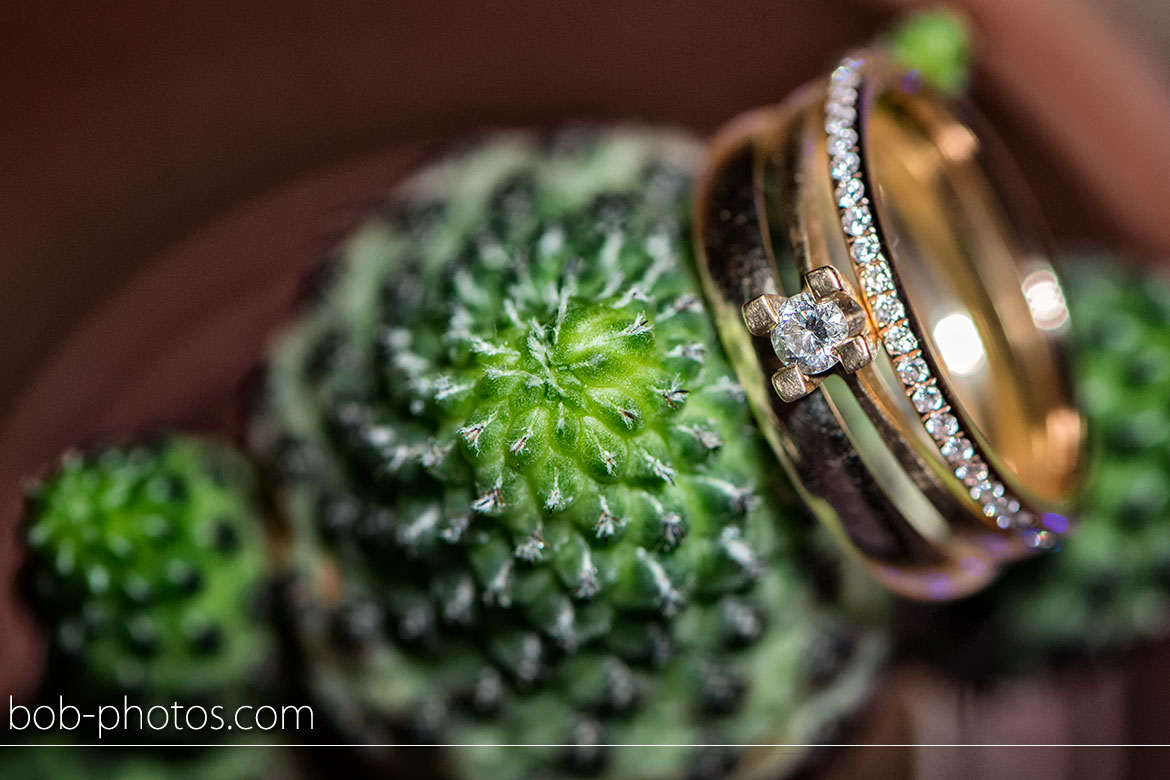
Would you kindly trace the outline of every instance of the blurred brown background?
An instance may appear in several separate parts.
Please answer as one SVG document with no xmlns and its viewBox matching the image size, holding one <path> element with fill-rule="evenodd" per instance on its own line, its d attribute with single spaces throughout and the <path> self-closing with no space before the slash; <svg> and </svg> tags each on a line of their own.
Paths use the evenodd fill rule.
<svg viewBox="0 0 1170 780">
<path fill-rule="evenodd" d="M 301 271 L 319 260 L 360 211 L 440 143 L 480 128 L 505 125 L 553 125 L 570 118 L 670 122 L 706 134 L 742 109 L 774 101 L 824 69 L 836 54 L 880 30 L 901 2 L 814 0 L 584 4 L 419 2 L 332 4 L 279 2 L 172 4 L 120 1 L 99 4 L 49 3 L 0 9 L 0 406 L 0 580 L 6 587 L 17 560 L 12 530 L 19 513 L 19 486 L 69 445 L 169 422 L 230 432 L 237 413 L 237 389 L 273 326 L 289 306 Z M 1017 152 L 1063 245 L 1101 243 L 1153 259 L 1170 255 L 1170 222 L 1164 215 L 1170 184 L 1170 4 L 1162 0 L 963 0 L 977 28 L 977 96 Z M 1127 671 L 1082 686 L 1090 698 L 1053 715 L 1052 698 L 983 702 L 1019 728 L 987 731 L 988 715 L 906 672 L 921 693 L 913 708 L 891 693 L 876 732 L 892 739 L 1030 741 L 1033 734 L 1062 734 L 1061 741 L 1149 740 L 1148 724 Z M 1100 763 L 1050 758 L 1034 750 L 1019 759 L 961 757 L 957 763 L 932 752 L 915 759 L 918 777 L 1149 777 L 1127 753 Z M 37 670 L 37 647 L 8 595 L 0 599 L 0 692 L 26 691 Z M 1100 732 L 1080 730 L 1080 715 L 1104 723 Z"/>
</svg>

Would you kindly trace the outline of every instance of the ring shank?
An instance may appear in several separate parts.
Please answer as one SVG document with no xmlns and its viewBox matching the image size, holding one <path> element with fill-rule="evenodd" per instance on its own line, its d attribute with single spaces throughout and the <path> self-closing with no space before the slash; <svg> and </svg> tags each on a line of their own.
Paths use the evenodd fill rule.
<svg viewBox="0 0 1170 780">
<path fill-rule="evenodd" d="M 886 447 L 882 433 L 869 423 L 867 414 L 849 408 L 848 395 L 833 378 L 798 403 L 782 403 L 773 391 L 768 378 L 779 363 L 763 339 L 753 339 L 739 320 L 742 303 L 764 293 L 793 292 L 791 264 L 778 265 L 775 258 L 792 254 L 788 242 L 769 233 L 764 215 L 763 139 L 795 129 L 797 116 L 791 103 L 777 109 L 761 111 L 739 118 L 711 142 L 707 166 L 699 178 L 694 209 L 697 253 L 708 300 L 726 348 L 765 435 L 807 506 L 867 567 L 876 578 L 892 590 L 914 598 L 933 599 L 956 598 L 978 590 L 994 578 L 999 563 L 983 549 L 947 534 L 945 520 L 938 516 L 934 533 L 924 532 L 921 523 L 910 522 L 906 517 L 937 512 Z"/>
<path fill-rule="evenodd" d="M 1056 279 L 1040 252 L 1028 248 L 1020 221 L 1010 222 L 1004 200 L 1012 189 L 1001 184 L 993 188 L 989 170 L 1008 171 L 1008 165 L 990 166 L 987 161 L 989 132 L 974 133 L 935 101 L 877 79 L 870 105 L 862 115 L 874 206 L 892 247 L 890 259 L 903 286 L 910 309 L 967 426 L 998 472 L 1013 480 L 1015 489 L 1037 503 L 1066 507 L 1079 480 L 1082 430 L 1073 405 L 1060 340 L 1068 326 Z M 1028 287 L 1040 279 L 1050 285 L 1037 313 L 1029 304 Z M 1012 202 L 1011 208 L 1019 213 L 1025 206 Z"/>
<path fill-rule="evenodd" d="M 847 65 L 834 72 L 834 87 L 814 82 L 774 109 L 758 110 L 733 122 L 713 141 L 695 194 L 695 231 L 700 270 L 721 337 L 770 444 L 808 506 L 887 587 L 913 598 L 952 599 L 977 590 L 995 577 L 1001 565 L 1051 545 L 1059 532 L 1035 525 L 1049 510 L 1065 510 L 1079 480 L 1084 429 L 1072 401 L 1061 345 L 1068 318 L 1055 274 L 1014 222 L 1024 213 L 1002 207 L 985 169 L 985 145 L 935 97 L 920 93 L 879 58 L 865 60 L 864 81 Z M 769 379 L 782 363 L 763 338 L 754 338 L 741 320 L 741 306 L 761 295 L 793 295 L 827 264 L 863 294 L 874 360 L 814 378 L 804 396 L 786 403 L 773 390 Z M 834 93 L 856 108 L 855 114 L 825 114 Z M 842 201 L 842 179 L 851 179 L 853 201 Z M 879 318 L 879 295 L 898 304 Z M 853 236 L 864 236 L 871 246 L 863 259 Z M 842 68 L 852 83 L 836 83 Z"/>
</svg>

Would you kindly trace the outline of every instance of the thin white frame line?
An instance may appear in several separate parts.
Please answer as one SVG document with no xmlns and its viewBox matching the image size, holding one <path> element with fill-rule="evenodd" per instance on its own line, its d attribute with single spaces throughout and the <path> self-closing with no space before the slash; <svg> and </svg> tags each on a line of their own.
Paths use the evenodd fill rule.
<svg viewBox="0 0 1170 780">
<path fill-rule="evenodd" d="M 910 743 L 820 743 L 814 744 L 792 743 L 696 743 L 674 744 L 650 743 L 601 743 L 596 747 L 680 748 L 699 747 L 750 748 L 768 747 L 781 748 L 803 747 L 808 748 L 904 748 L 913 747 L 936 748 L 986 748 L 997 747 L 1020 748 L 1170 748 L 1170 743 Z M 104 742 L 100 743 L 43 743 L 21 744 L 0 743 L 0 748 L 105 747 L 116 748 L 279 748 L 319 747 L 366 748 L 388 747 L 401 748 L 468 748 L 485 747 L 530 748 L 573 748 L 579 745 L 552 743 L 441 743 L 437 744 L 391 743 L 358 744 L 340 743 L 300 743 L 296 742 L 263 744 L 185 743 L 133 743 Z"/>
</svg>

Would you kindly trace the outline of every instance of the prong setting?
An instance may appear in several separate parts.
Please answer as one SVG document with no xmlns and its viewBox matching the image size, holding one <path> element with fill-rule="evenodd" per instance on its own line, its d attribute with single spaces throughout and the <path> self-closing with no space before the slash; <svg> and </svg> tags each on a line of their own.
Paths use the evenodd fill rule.
<svg viewBox="0 0 1170 780">
<path fill-rule="evenodd" d="M 835 293 L 845 291 L 845 283 L 843 278 L 836 268 L 826 265 L 812 270 L 805 274 L 804 282 L 809 291 L 818 299 L 831 297 Z M 849 298 L 848 293 L 844 297 Z"/>
<path fill-rule="evenodd" d="M 834 348 L 843 370 L 849 373 L 854 372 L 872 361 L 874 356 L 873 351 L 867 339 L 860 335 L 852 338 Z"/>
<path fill-rule="evenodd" d="M 788 365 L 777 370 L 772 377 L 772 385 L 781 399 L 789 404 L 809 394 L 821 382 L 805 374 L 796 365 Z"/>
<path fill-rule="evenodd" d="M 772 377 L 773 387 L 784 402 L 795 401 L 811 392 L 823 381 L 823 374 L 837 366 L 850 374 L 873 360 L 873 348 L 868 339 L 868 315 L 838 270 L 831 266 L 822 266 L 804 274 L 804 290 L 791 297 L 769 294 L 757 296 L 742 306 L 744 323 L 753 335 L 769 337 L 783 366 Z"/>
<path fill-rule="evenodd" d="M 742 306 L 742 316 L 749 331 L 755 336 L 765 336 L 775 327 L 779 324 L 779 309 L 787 299 L 783 296 L 772 294 L 763 294 L 752 299 Z"/>
</svg>

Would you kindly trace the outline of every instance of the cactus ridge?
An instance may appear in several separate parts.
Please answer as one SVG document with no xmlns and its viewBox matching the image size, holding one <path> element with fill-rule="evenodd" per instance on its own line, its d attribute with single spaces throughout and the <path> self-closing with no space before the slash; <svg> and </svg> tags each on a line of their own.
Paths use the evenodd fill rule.
<svg viewBox="0 0 1170 780">
<path fill-rule="evenodd" d="M 105 701 L 112 693 L 144 701 L 228 704 L 256 696 L 258 673 L 272 663 L 272 636 L 260 608 L 267 571 L 264 539 L 251 467 L 230 448 L 191 437 L 169 436 L 144 445 L 116 446 L 66 455 L 54 472 L 29 490 L 25 538 L 30 553 L 23 577 L 31 607 L 52 630 L 53 674 L 49 685 L 69 690 L 70 697 Z"/>
<path fill-rule="evenodd" d="M 320 688 L 368 687 L 345 718 L 367 724 L 372 713 L 410 734 L 484 736 L 484 742 L 563 742 L 638 733 L 637 711 L 678 701 L 677 712 L 657 722 L 652 741 L 699 741 L 700 729 L 767 727 L 762 712 L 779 701 L 751 668 L 765 657 L 789 655 L 836 620 L 817 600 L 794 562 L 799 544 L 796 519 L 768 488 L 768 457 L 719 345 L 690 264 L 688 201 L 697 145 L 674 135 L 634 130 L 611 133 L 574 132 L 543 142 L 520 136 L 499 137 L 427 170 L 402 187 L 382 213 L 355 234 L 317 302 L 279 343 L 270 360 L 268 387 L 252 429 L 252 444 L 271 466 L 292 532 L 291 563 L 302 605 L 301 635 L 316 652 L 335 659 Z M 376 670 L 414 669 L 390 684 Z"/>
</svg>

